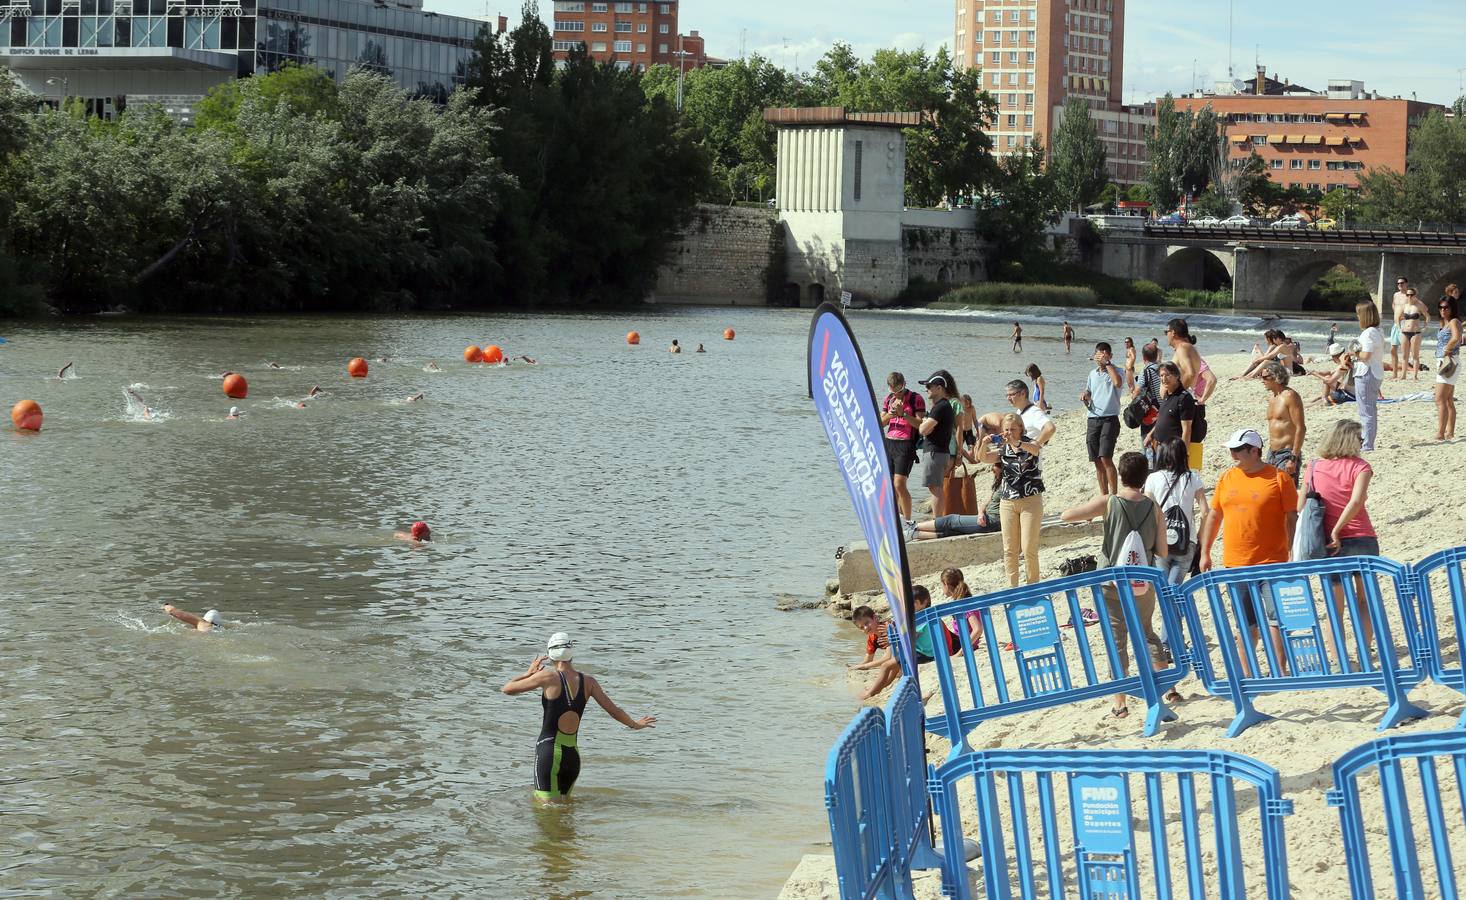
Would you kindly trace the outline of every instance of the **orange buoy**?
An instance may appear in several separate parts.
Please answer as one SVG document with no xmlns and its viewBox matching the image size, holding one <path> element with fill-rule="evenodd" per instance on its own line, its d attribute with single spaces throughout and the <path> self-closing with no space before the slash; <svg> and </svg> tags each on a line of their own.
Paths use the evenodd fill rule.
<svg viewBox="0 0 1466 900">
<path fill-rule="evenodd" d="M 234 373 L 229 373 L 222 381 L 223 392 L 231 399 L 243 399 L 247 398 L 248 385 L 246 379 L 241 375 Z"/>
<path fill-rule="evenodd" d="M 626 340 L 628 345 L 638 345 L 640 342 L 640 333 L 634 330 L 627 333 Z"/>
<path fill-rule="evenodd" d="M 368 365 L 366 359 L 359 357 L 351 359 L 348 365 L 348 372 L 351 377 L 356 378 L 365 378 L 368 373 Z"/>
<path fill-rule="evenodd" d="M 502 364 L 504 357 L 502 349 L 496 345 L 489 345 L 483 349 L 482 361 L 486 364 L 493 365 Z"/>
<path fill-rule="evenodd" d="M 480 348 L 476 345 L 471 345 L 464 350 L 463 356 L 466 363 L 478 363 L 483 361 L 483 354 Z"/>
<path fill-rule="evenodd" d="M 723 336 L 725 340 L 734 340 L 735 336 L 735 332 L 732 327 L 724 329 Z"/>
<path fill-rule="evenodd" d="M 22 430 L 40 432 L 43 416 L 41 408 L 35 401 L 26 399 L 16 402 L 11 411 L 11 420 L 17 428 Z"/>
</svg>

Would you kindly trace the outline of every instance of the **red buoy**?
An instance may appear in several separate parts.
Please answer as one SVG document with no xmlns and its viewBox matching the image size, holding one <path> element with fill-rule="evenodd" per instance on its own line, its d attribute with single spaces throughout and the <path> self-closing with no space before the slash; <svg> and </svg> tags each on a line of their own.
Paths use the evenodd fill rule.
<svg viewBox="0 0 1466 900">
<path fill-rule="evenodd" d="M 734 340 L 735 336 L 735 332 L 733 328 L 729 327 L 731 328 L 726 328 L 723 334 L 724 339 L 729 341 Z"/>
<path fill-rule="evenodd" d="M 476 345 L 471 345 L 464 350 L 463 356 L 466 363 L 479 363 L 483 361 L 483 354 L 480 348 Z"/>
<path fill-rule="evenodd" d="M 348 372 L 351 377 L 356 378 L 365 378 L 368 373 L 368 365 L 366 360 L 361 357 L 355 357 L 348 364 Z"/>
<path fill-rule="evenodd" d="M 248 390 L 247 380 L 241 375 L 234 373 L 230 373 L 225 376 L 222 383 L 223 391 L 230 399 L 246 399 Z"/>
<path fill-rule="evenodd" d="M 638 331 L 629 331 L 626 337 L 626 341 L 628 345 L 638 345 L 640 342 L 640 336 Z"/>
<path fill-rule="evenodd" d="M 32 400 L 26 400 L 18 401 L 11 410 L 11 418 L 14 425 L 21 430 L 38 432 L 41 430 L 43 415 L 39 404 Z"/>
<path fill-rule="evenodd" d="M 489 345 L 483 349 L 483 357 L 482 361 L 486 364 L 497 365 L 503 362 L 504 357 L 502 349 L 496 345 Z"/>
</svg>

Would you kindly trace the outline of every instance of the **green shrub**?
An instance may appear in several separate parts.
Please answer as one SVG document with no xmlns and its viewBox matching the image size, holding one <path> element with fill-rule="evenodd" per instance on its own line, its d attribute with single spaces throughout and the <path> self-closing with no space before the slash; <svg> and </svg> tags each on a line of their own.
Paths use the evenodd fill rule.
<svg viewBox="0 0 1466 900">
<path fill-rule="evenodd" d="M 1166 293 L 1167 304 L 1171 306 L 1204 309 L 1233 308 L 1233 296 L 1230 290 L 1209 291 L 1190 289 L 1172 289 Z"/>
<path fill-rule="evenodd" d="M 894 305 L 901 306 L 923 306 L 938 301 L 948 289 L 948 285 L 928 281 L 922 277 L 918 276 L 911 279 L 894 301 Z"/>
<path fill-rule="evenodd" d="M 1042 284 L 1025 284 L 1006 282 L 989 282 L 960 287 L 942 296 L 937 305 L 944 307 L 999 305 L 1091 307 L 1097 304 L 1098 298 L 1094 290 L 1081 286 Z"/>
</svg>

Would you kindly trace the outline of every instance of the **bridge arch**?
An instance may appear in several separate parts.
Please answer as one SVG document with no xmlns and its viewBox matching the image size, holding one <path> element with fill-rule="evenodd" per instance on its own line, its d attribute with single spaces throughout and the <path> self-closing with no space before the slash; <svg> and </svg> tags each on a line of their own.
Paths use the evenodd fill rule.
<svg viewBox="0 0 1466 900">
<path fill-rule="evenodd" d="M 1266 308 L 1272 309 L 1303 310 L 1305 298 L 1324 275 L 1336 267 L 1347 270 L 1362 282 L 1367 292 L 1370 278 L 1374 273 L 1366 269 L 1362 272 L 1347 255 L 1319 255 L 1301 261 L 1286 270 L 1278 281 Z"/>
<path fill-rule="evenodd" d="M 1168 253 L 1158 270 L 1156 280 L 1162 287 L 1214 291 L 1230 288 L 1233 282 L 1234 262 L 1231 253 L 1219 252 L 1213 248 L 1201 246 L 1180 246 L 1168 248 Z"/>
<path fill-rule="evenodd" d="M 1445 289 L 1448 285 L 1455 284 L 1462 292 L 1466 294 L 1466 260 L 1462 260 L 1458 267 L 1445 272 L 1440 278 L 1427 282 L 1424 290 L 1420 292 L 1420 298 L 1425 301 L 1434 313 L 1436 302 L 1443 294 Z"/>
</svg>

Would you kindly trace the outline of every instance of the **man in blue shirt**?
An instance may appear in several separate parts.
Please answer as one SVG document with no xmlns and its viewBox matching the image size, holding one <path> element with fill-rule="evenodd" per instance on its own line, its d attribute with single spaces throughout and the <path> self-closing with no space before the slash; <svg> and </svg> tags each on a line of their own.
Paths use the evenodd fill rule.
<svg viewBox="0 0 1466 900">
<path fill-rule="evenodd" d="M 1088 412 L 1087 446 L 1089 459 L 1094 464 L 1100 493 L 1104 495 L 1114 494 L 1118 486 L 1118 478 L 1113 456 L 1120 429 L 1119 411 L 1122 376 L 1119 368 L 1112 364 L 1112 351 L 1108 342 L 1098 342 L 1093 358 L 1097 367 L 1089 372 L 1086 389 L 1080 397 Z"/>
</svg>

